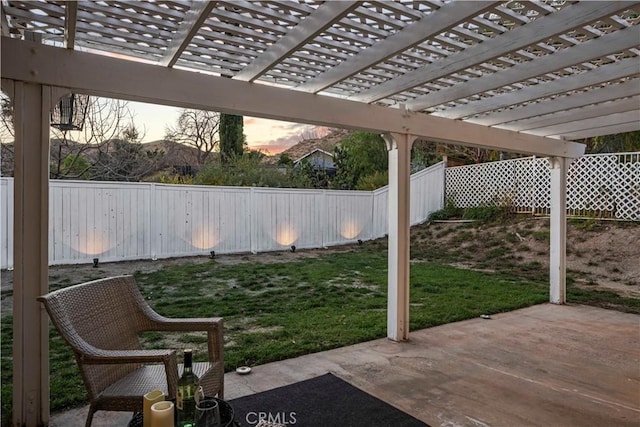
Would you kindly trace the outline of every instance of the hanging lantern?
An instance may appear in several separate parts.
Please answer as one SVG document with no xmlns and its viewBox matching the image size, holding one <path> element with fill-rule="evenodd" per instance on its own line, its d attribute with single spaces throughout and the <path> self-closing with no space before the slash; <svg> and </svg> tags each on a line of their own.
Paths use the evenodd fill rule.
<svg viewBox="0 0 640 427">
<path fill-rule="evenodd" d="M 82 130 L 89 103 L 89 96 L 76 94 L 72 94 L 74 93 L 63 96 L 54 108 L 51 114 L 51 126 L 63 131 L 72 130 Z"/>
</svg>

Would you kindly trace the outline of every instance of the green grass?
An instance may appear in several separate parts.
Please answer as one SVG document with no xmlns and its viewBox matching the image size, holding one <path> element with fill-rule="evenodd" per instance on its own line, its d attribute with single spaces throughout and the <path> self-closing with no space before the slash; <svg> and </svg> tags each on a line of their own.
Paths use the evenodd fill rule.
<svg viewBox="0 0 640 427">
<path fill-rule="evenodd" d="M 198 317 L 221 316 L 225 319 L 225 370 L 230 371 L 241 365 L 255 365 L 348 345 L 386 336 L 387 280 L 387 254 L 385 245 L 374 242 L 350 252 L 332 253 L 302 261 L 263 264 L 251 263 L 224 265 L 213 260 L 206 263 L 174 266 L 150 273 L 136 273 L 135 277 L 145 298 L 160 314 L 170 317 Z M 418 329 L 493 313 L 508 311 L 548 301 L 548 286 L 545 274 L 531 274 L 542 268 L 534 263 L 523 265 L 520 271 L 486 273 L 456 268 L 414 258 L 411 268 L 411 329 Z M 72 354 L 57 333 L 51 330 L 51 410 L 57 411 L 86 403 L 86 395 Z M 2 425 L 9 425 L 11 413 L 11 362 L 12 318 L 5 315 L 2 319 Z M 570 301 L 640 313 L 640 301 L 621 297 L 611 293 L 569 287 Z M 142 337 L 146 348 L 196 348 L 196 360 L 204 358 L 206 341 L 201 334 L 184 334 L 173 339 L 157 332 L 149 332 Z"/>
</svg>

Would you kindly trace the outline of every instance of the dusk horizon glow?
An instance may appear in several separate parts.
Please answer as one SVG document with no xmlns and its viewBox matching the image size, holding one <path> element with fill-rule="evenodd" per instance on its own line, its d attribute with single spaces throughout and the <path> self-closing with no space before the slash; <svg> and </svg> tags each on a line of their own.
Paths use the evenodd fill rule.
<svg viewBox="0 0 640 427">
<path fill-rule="evenodd" d="M 304 139 L 324 136 L 329 132 L 328 128 L 296 123 L 264 119 L 244 116 L 244 131 L 249 149 L 260 151 L 269 155 L 275 155 L 295 145 Z M 177 107 L 172 107 L 134 102 L 129 102 L 128 106 L 134 115 L 134 122 L 144 136 L 141 142 L 146 143 L 165 139 L 167 127 L 175 125 L 182 109 Z"/>
</svg>

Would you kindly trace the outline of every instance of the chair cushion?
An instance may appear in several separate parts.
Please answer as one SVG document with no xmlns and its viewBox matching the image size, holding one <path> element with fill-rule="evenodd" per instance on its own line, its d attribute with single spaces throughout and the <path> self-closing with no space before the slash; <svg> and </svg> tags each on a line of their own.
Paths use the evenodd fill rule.
<svg viewBox="0 0 640 427">
<path fill-rule="evenodd" d="M 160 364 L 144 365 L 106 388 L 101 395 L 101 397 L 125 397 L 142 396 L 152 390 L 161 390 L 166 395 L 168 390 L 164 365 Z M 193 370 L 195 374 L 199 378 L 203 377 L 214 364 L 207 362 L 198 362 L 193 364 Z M 182 364 L 178 365 L 179 376 L 181 376 L 184 368 Z"/>
</svg>

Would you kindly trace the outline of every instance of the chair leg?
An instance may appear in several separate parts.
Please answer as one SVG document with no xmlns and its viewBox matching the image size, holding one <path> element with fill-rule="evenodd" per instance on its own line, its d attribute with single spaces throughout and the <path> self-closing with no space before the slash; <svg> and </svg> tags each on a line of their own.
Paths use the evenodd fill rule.
<svg viewBox="0 0 640 427">
<path fill-rule="evenodd" d="M 91 427 L 93 416 L 96 410 L 94 403 L 90 404 L 89 411 L 87 417 L 86 424 L 85 422 L 85 427 Z"/>
</svg>

